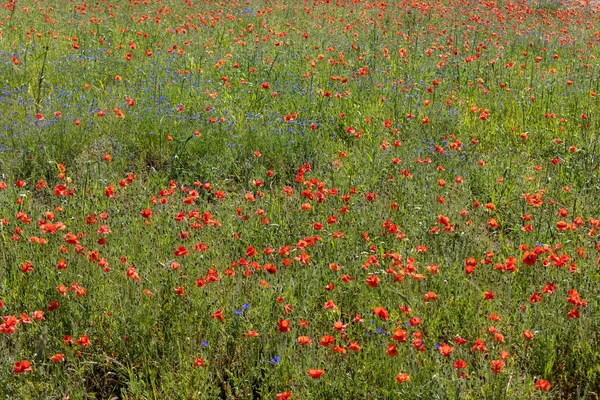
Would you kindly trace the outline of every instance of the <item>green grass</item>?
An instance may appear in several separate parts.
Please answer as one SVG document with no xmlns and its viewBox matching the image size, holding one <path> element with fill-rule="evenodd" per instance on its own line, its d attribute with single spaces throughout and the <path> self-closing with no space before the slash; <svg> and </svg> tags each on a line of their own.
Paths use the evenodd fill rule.
<svg viewBox="0 0 600 400">
<path fill-rule="evenodd" d="M 591 7 L 517 2 L 449 2 L 183 2 L 55 3 L 20 1 L 0 8 L 0 313 L 0 391 L 10 399 L 271 398 L 316 399 L 597 399 L 600 392 L 598 296 L 600 292 L 600 169 L 598 141 L 598 14 Z M 16 363 L 28 360 L 32 370 L 19 373 Z M 532 266 L 524 262 L 528 250 L 538 255 Z M 334 336 L 333 346 L 321 346 L 322 336 Z M 398 328 L 406 331 L 406 341 L 394 340 Z M 445 342 L 454 349 L 446 357 L 439 348 Z M 310 377 L 308 370 L 325 370 L 317 380 Z M 473 273 L 466 273 L 470 258 L 477 262 Z M 376 314 L 378 306 L 388 311 L 387 320 Z M 484 352 L 474 346 L 483 339 Z"/>
</svg>

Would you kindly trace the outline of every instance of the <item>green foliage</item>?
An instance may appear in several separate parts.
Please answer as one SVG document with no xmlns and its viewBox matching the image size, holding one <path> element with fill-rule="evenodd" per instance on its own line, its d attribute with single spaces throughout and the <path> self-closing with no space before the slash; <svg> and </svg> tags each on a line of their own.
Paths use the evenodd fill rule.
<svg viewBox="0 0 600 400">
<path fill-rule="evenodd" d="M 450 1 L 442 2 L 193 2 L 58 3 L 10 1 L 0 9 L 0 313 L 0 393 L 18 399 L 238 399 L 281 398 L 288 391 L 293 399 L 596 399 L 600 391 L 598 294 L 600 290 L 598 116 L 597 14 L 587 5 Z M 32 371 L 18 371 L 21 360 L 29 360 Z M 308 370 L 325 370 L 320 378 L 310 378 Z M 334 337 L 331 346 L 321 345 L 324 336 Z"/>
</svg>

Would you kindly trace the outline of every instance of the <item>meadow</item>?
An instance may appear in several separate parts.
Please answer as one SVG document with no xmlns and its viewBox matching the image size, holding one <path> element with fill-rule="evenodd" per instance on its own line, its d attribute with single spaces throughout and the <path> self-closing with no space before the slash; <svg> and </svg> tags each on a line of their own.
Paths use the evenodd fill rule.
<svg viewBox="0 0 600 400">
<path fill-rule="evenodd" d="M 0 31 L 0 396 L 9 399 L 594 399 L 600 398 L 600 79 L 600 8 L 588 2 L 315 0 L 311 1 L 160 0 L 98 1 L 1 0 Z"/>
</svg>

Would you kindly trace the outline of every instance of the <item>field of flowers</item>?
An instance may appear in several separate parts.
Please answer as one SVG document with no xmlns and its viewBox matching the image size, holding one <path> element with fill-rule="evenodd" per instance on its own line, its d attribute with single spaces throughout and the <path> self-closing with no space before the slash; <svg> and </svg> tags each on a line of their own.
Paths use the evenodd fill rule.
<svg viewBox="0 0 600 400">
<path fill-rule="evenodd" d="M 600 8 L 588 2 L 449 0 L 426 1 L 334 0 L 183 0 L 78 1 L 1 0 L 0 31 L 0 394 L 7 399 L 592 399 L 600 398 Z"/>
</svg>

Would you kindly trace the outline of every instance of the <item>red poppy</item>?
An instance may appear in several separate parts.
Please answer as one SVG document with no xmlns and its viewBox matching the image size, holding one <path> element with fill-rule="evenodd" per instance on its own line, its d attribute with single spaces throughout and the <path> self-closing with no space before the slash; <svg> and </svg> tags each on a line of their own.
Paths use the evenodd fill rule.
<svg viewBox="0 0 600 400">
<path fill-rule="evenodd" d="M 277 322 L 279 332 L 285 333 L 290 332 L 290 323 L 289 321 L 285 319 L 282 319 Z"/>
<path fill-rule="evenodd" d="M 303 328 L 309 327 L 308 326 L 308 321 L 304 319 L 301 319 L 298 323 L 299 326 Z"/>
<path fill-rule="evenodd" d="M 530 303 L 533 304 L 537 302 L 539 302 L 543 301 L 543 297 L 541 295 L 536 292 L 535 292 L 531 295 L 530 299 Z"/>
<path fill-rule="evenodd" d="M 316 379 L 320 378 L 323 373 L 324 373 L 324 369 L 318 370 L 320 369 L 310 369 L 306 372 L 308 372 L 308 374 L 311 378 Z"/>
<path fill-rule="evenodd" d="M 473 351 L 477 351 L 477 350 L 481 352 L 485 352 L 487 349 L 484 344 L 484 341 L 481 339 L 476 339 L 475 343 L 471 350 Z"/>
<path fill-rule="evenodd" d="M 406 342 L 408 334 L 407 333 L 407 332 L 401 329 L 398 328 L 394 330 L 391 339 L 398 342 Z"/>
<path fill-rule="evenodd" d="M 462 345 L 466 343 L 467 341 L 464 339 L 460 337 L 456 337 L 454 341 L 457 345 Z"/>
<path fill-rule="evenodd" d="M 551 385 L 547 380 L 542 379 L 538 379 L 535 384 L 535 389 L 541 390 L 545 392 L 548 392 L 552 386 Z"/>
<path fill-rule="evenodd" d="M 147 219 L 151 217 L 153 213 L 152 210 L 148 209 L 145 209 L 140 212 L 141 216 Z"/>
<path fill-rule="evenodd" d="M 205 361 L 203 360 L 199 357 L 195 357 L 195 360 L 193 366 L 196 367 L 205 367 Z"/>
<path fill-rule="evenodd" d="M 333 300 L 329 300 L 324 304 L 323 309 L 329 309 L 336 310 L 337 308 L 338 307 L 334 304 Z"/>
<path fill-rule="evenodd" d="M 25 372 L 31 372 L 32 370 L 30 363 L 28 360 L 23 360 L 19 362 L 15 362 L 14 365 L 13 373 L 20 374 L 24 373 Z"/>
<path fill-rule="evenodd" d="M 408 374 L 404 373 L 399 373 L 395 378 L 396 382 L 400 384 L 402 384 L 400 383 L 410 382 L 410 377 Z"/>
<path fill-rule="evenodd" d="M 222 316 L 223 311 L 224 310 L 220 309 L 216 311 L 210 316 L 212 319 L 216 319 L 220 321 L 223 321 L 223 314 Z"/>
<path fill-rule="evenodd" d="M 188 249 L 183 246 L 178 246 L 177 250 L 176 250 L 172 253 L 176 256 L 188 256 L 189 254 L 189 253 Z"/>
<path fill-rule="evenodd" d="M 393 357 L 397 355 L 398 353 L 397 347 L 393 344 L 388 344 L 387 347 L 386 354 L 387 354 L 391 357 Z"/>
<path fill-rule="evenodd" d="M 324 336 L 323 335 L 320 341 L 320 345 L 326 347 L 333 345 L 335 340 L 333 336 L 327 335 Z"/>
<path fill-rule="evenodd" d="M 578 306 L 586 307 L 587 305 L 587 301 L 581 299 L 579 294 L 577 290 L 575 289 L 568 290 L 568 292 L 569 297 L 567 301 L 567 302 L 574 305 L 575 306 L 580 307 Z"/>
<path fill-rule="evenodd" d="M 90 343 L 87 335 L 82 335 L 75 343 L 82 346 L 86 348 L 88 348 Z"/>
<path fill-rule="evenodd" d="M 350 340 L 350 344 L 348 346 L 348 350 L 351 350 L 356 352 L 360 351 L 360 346 L 358 345 L 358 341 Z"/>
<path fill-rule="evenodd" d="M 303 346 L 308 345 L 312 343 L 312 340 L 307 336 L 299 336 L 297 340 L 298 344 L 299 344 Z"/>
<path fill-rule="evenodd" d="M 127 277 L 134 280 L 139 281 L 140 279 L 139 275 L 138 275 L 135 267 L 134 266 L 130 266 L 127 271 L 126 273 Z"/>
<path fill-rule="evenodd" d="M 54 354 L 54 355 L 49 358 L 49 359 L 55 363 L 56 363 L 64 361 L 64 354 Z"/>
<path fill-rule="evenodd" d="M 537 259 L 537 255 L 535 252 L 527 251 L 526 251 L 523 256 L 522 262 L 526 265 L 531 266 L 532 266 L 536 263 Z"/>
<path fill-rule="evenodd" d="M 0 333 L 7 334 L 13 334 L 15 331 L 17 324 L 21 321 L 15 316 L 3 316 L 2 319 L 3 322 L 4 323 L 0 324 Z"/>
<path fill-rule="evenodd" d="M 180 287 L 173 288 L 173 289 L 177 295 L 182 297 L 185 296 L 185 290 L 183 286 L 178 286 Z"/>
<path fill-rule="evenodd" d="M 34 311 L 32 315 L 33 318 L 38 322 L 43 320 L 44 318 L 44 312 L 42 311 Z"/>
<path fill-rule="evenodd" d="M 378 316 L 382 319 L 386 321 L 389 319 L 389 314 L 387 310 L 382 307 L 376 307 L 373 309 L 373 313 Z"/>
<path fill-rule="evenodd" d="M 334 352 L 342 354 L 346 354 L 347 352 L 347 351 L 344 347 L 340 346 L 334 346 L 333 349 Z"/>
<path fill-rule="evenodd" d="M 467 258 L 465 262 L 465 270 L 466 274 L 472 274 L 475 270 L 476 265 L 477 267 L 477 261 L 473 258 Z"/>
<path fill-rule="evenodd" d="M 502 360 L 493 360 L 491 361 L 492 371 L 493 373 L 498 374 L 502 373 L 502 369 L 504 368 L 505 364 Z"/>
<path fill-rule="evenodd" d="M 377 288 L 380 281 L 380 278 L 376 276 L 378 275 L 372 274 L 366 279 L 366 284 L 371 287 L 373 288 Z"/>
<path fill-rule="evenodd" d="M 431 301 L 435 301 L 437 298 L 437 294 L 433 292 L 426 292 L 424 296 L 424 301 L 426 302 Z"/>
<path fill-rule="evenodd" d="M 449 356 L 450 354 L 454 349 L 455 348 L 450 346 L 446 343 L 442 343 L 442 344 L 439 348 L 440 353 L 445 357 Z"/>
</svg>

